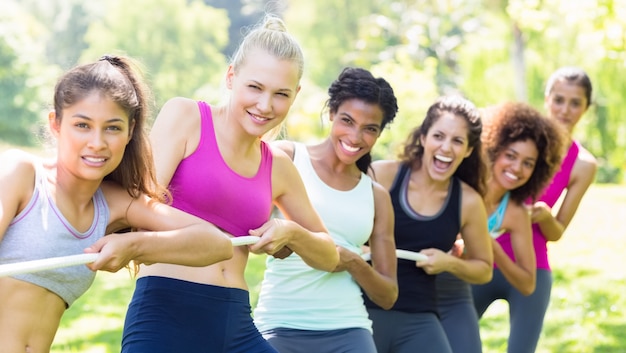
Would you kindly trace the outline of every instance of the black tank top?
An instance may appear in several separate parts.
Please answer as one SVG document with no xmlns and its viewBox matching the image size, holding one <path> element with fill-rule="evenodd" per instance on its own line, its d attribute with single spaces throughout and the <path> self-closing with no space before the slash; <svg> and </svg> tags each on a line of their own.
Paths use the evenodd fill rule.
<svg viewBox="0 0 626 353">
<path fill-rule="evenodd" d="M 461 217 L 461 183 L 456 177 L 452 178 L 447 197 L 440 211 L 432 216 L 422 216 L 413 211 L 408 202 L 407 193 L 410 174 L 410 167 L 403 164 L 397 174 L 390 191 L 395 217 L 395 227 L 394 231 L 396 248 L 417 252 L 427 248 L 436 248 L 446 252 L 451 249 L 460 230 Z M 437 312 L 435 276 L 426 274 L 421 268 L 416 267 L 414 261 L 398 259 L 397 274 L 399 289 L 398 299 L 391 310 L 395 310 L 414 313 L 419 312 Z M 365 305 L 370 308 L 380 308 L 372 302 L 364 295 Z"/>
</svg>

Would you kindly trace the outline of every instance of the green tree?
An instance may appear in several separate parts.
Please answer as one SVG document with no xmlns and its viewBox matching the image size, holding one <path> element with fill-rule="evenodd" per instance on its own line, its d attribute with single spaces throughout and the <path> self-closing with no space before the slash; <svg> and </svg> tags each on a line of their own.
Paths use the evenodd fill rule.
<svg viewBox="0 0 626 353">
<path fill-rule="evenodd" d="M 221 51 L 228 41 L 227 33 L 228 19 L 224 10 L 219 10 L 206 6 L 202 1 L 170 0 L 138 0 L 131 3 L 121 0 L 107 1 L 104 18 L 89 27 L 86 37 L 89 47 L 82 55 L 83 60 L 92 60 L 104 54 L 125 54 L 136 58 L 144 65 L 149 76 L 158 107 L 172 96 L 185 96 L 199 98 L 201 89 L 218 86 L 226 67 L 226 60 Z"/>
<path fill-rule="evenodd" d="M 41 42 L 41 33 L 45 33 L 45 28 L 16 2 L 8 1 L 3 4 L 3 8 L 0 14 L 0 139 L 8 143 L 26 146 L 33 145 L 38 141 L 43 125 L 46 107 L 45 101 L 50 101 L 52 87 L 56 71 L 42 64 L 45 62 Z M 44 87 L 49 87 L 47 91 Z"/>
</svg>

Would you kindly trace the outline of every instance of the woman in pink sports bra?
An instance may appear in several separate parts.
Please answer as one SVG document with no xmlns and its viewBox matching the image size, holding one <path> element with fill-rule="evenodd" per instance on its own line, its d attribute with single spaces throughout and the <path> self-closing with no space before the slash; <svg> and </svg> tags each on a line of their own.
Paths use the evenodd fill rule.
<svg viewBox="0 0 626 353">
<path fill-rule="evenodd" d="M 157 116 L 150 135 L 153 146 L 158 180 L 172 192 L 172 205 L 211 222 L 234 236 L 257 236 L 261 238 L 255 245 L 236 247 L 232 259 L 209 266 L 196 268 L 164 264 L 141 266 L 133 298 L 127 312 L 122 341 L 122 353 L 214 352 L 219 353 L 266 353 L 275 352 L 254 326 L 244 274 L 249 252 L 264 253 L 280 258 L 295 252 L 311 267 L 324 271 L 333 271 L 338 264 L 339 256 L 333 241 L 311 203 L 297 169 L 287 154 L 263 141 L 261 137 L 282 124 L 299 91 L 303 67 L 303 55 L 298 43 L 286 32 L 283 20 L 269 15 L 263 24 L 247 34 L 234 55 L 225 75 L 225 83 L 230 95 L 226 102 L 215 106 L 196 100 L 178 97 L 167 101 Z M 270 219 L 273 204 L 280 209 L 286 219 Z"/>
<path fill-rule="evenodd" d="M 552 276 L 548 260 L 547 241 L 558 241 L 571 221 L 585 193 L 594 179 L 597 166 L 595 158 L 572 137 L 573 130 L 591 104 L 592 87 L 591 80 L 583 70 L 573 67 L 563 67 L 553 73 L 547 83 L 545 93 L 545 106 L 549 118 L 555 119 L 565 129 L 570 140 L 570 146 L 561 164 L 561 168 L 554 176 L 551 183 L 540 198 L 530 206 L 533 232 L 533 238 L 537 267 L 535 292 L 530 296 L 522 298 L 522 309 L 510 314 L 523 317 L 518 326 L 511 329 L 508 352 L 534 352 L 541 333 L 544 317 L 549 303 L 552 284 Z M 561 206 L 557 210 L 551 209 L 562 194 L 565 193 Z M 510 257 L 513 252 L 510 245 L 503 244 L 502 248 Z"/>
</svg>

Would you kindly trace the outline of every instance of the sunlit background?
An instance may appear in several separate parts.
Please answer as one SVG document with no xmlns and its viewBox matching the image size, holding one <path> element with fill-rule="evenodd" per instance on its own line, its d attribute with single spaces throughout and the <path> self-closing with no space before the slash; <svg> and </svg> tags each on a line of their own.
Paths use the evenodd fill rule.
<svg viewBox="0 0 626 353">
<path fill-rule="evenodd" d="M 54 82 L 61 72 L 78 63 L 94 60 L 107 52 L 131 55 L 142 62 L 155 96 L 154 115 L 166 99 L 176 96 L 185 96 L 215 102 L 220 98 L 222 79 L 229 58 L 247 28 L 259 22 L 266 12 L 277 14 L 285 20 L 289 31 L 297 37 L 305 50 L 306 65 L 301 92 L 287 122 L 287 133 L 290 138 L 305 141 L 314 140 L 323 134 L 325 117 L 321 114 L 327 87 L 344 66 L 363 66 L 391 82 L 399 98 L 400 114 L 376 146 L 375 157 L 392 155 L 411 129 L 421 121 L 426 109 L 438 95 L 454 92 L 463 94 L 481 107 L 507 100 L 523 100 L 543 110 L 543 86 L 550 72 L 562 65 L 579 66 L 588 72 L 594 84 L 593 105 L 576 131 L 577 138 L 601 160 L 597 182 L 623 182 L 626 161 L 626 130 L 624 105 L 626 54 L 626 0 L 620 0 L 331 0 L 299 1 L 273 0 L 135 0 L 131 1 L 113 0 L 92 1 L 72 0 L 2 0 L 0 14 L 0 139 L 6 144 L 36 146 L 42 144 L 42 123 L 50 104 Z"/>
</svg>

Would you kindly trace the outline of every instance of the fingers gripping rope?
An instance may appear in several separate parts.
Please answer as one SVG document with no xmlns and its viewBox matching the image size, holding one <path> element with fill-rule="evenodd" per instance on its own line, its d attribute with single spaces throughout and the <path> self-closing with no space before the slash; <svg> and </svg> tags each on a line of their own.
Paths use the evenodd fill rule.
<svg viewBox="0 0 626 353">
<path fill-rule="evenodd" d="M 414 261 L 423 261 L 427 260 L 427 256 L 420 253 L 404 250 L 400 249 L 396 249 L 396 254 L 397 258 L 402 259 Z M 371 255 L 370 253 L 366 253 L 362 255 L 362 257 L 365 261 L 367 261 L 371 260 Z"/>
</svg>

